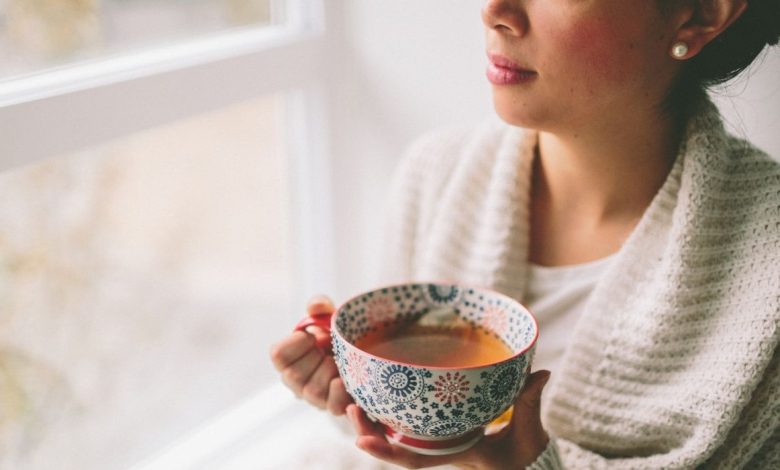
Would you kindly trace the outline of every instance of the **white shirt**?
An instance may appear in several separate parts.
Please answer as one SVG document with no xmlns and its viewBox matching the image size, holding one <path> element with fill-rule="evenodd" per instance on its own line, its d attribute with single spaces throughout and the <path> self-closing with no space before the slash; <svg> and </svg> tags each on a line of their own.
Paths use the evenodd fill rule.
<svg viewBox="0 0 780 470">
<path fill-rule="evenodd" d="M 534 264 L 529 265 L 528 281 L 524 304 L 537 319 L 540 333 L 533 365 L 534 369 L 556 370 L 562 355 L 570 340 L 570 336 L 596 284 L 615 256 L 611 256 L 583 264 L 555 267 L 547 267 Z"/>
</svg>

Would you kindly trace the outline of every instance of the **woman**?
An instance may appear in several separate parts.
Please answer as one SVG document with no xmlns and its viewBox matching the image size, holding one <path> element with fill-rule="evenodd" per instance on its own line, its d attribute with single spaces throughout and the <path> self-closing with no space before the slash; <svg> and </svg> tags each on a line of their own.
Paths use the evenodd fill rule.
<svg viewBox="0 0 780 470">
<path fill-rule="evenodd" d="M 730 79 L 754 60 L 766 44 L 776 44 L 780 33 L 780 2 L 769 0 L 491 0 L 484 3 L 482 15 L 487 34 L 488 72 L 497 113 L 506 124 L 489 125 L 471 132 L 441 132 L 420 140 L 401 163 L 394 191 L 387 279 L 450 279 L 491 286 L 524 302 L 539 316 L 541 334 L 536 365 L 553 370 L 535 372 L 516 403 L 512 426 L 463 453 L 449 456 L 420 456 L 392 446 L 347 396 L 330 357 L 324 356 L 311 335 L 297 333 L 280 342 L 271 354 L 287 385 L 309 401 L 338 415 L 346 411 L 358 434 L 357 445 L 379 459 L 413 468 L 449 463 L 468 468 L 780 468 L 780 206 L 780 166 L 762 152 L 725 133 L 715 107 L 707 100 L 703 87 Z M 332 308 L 326 300 L 312 301 L 310 312 Z M 542 388 L 551 376 L 550 386 L 542 398 Z"/>
</svg>

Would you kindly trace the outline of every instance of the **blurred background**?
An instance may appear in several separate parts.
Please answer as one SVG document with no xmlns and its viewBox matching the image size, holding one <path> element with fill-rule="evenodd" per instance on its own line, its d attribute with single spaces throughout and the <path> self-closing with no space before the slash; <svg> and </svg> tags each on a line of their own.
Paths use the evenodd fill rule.
<svg viewBox="0 0 780 470">
<path fill-rule="evenodd" d="M 337 302 L 374 284 L 388 175 L 409 141 L 433 127 L 473 124 L 492 117 L 479 11 L 482 2 L 337 0 L 0 0 L 0 469 L 150 469 L 381 468 L 352 449 L 352 439 L 322 414 L 306 408 L 280 385 L 267 357 L 270 345 L 289 331 L 313 294 L 327 293 Z M 776 51 L 733 84 L 713 94 L 734 132 L 752 139 L 772 155 L 780 156 L 780 58 Z"/>
</svg>

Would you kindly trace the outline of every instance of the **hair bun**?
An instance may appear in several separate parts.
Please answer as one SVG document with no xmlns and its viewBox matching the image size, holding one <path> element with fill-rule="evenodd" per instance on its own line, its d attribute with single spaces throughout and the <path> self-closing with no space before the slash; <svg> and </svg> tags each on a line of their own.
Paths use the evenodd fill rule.
<svg viewBox="0 0 780 470">
<path fill-rule="evenodd" d="M 772 46 L 777 45 L 780 40 L 780 31 L 776 31 L 772 32 L 768 32 L 766 41 L 768 45 Z"/>
<path fill-rule="evenodd" d="M 757 8 L 756 13 L 766 33 L 766 43 L 771 46 L 776 45 L 780 42 L 780 3 L 776 0 L 772 1 L 766 0 L 761 1 L 753 0 L 753 2 Z"/>
</svg>

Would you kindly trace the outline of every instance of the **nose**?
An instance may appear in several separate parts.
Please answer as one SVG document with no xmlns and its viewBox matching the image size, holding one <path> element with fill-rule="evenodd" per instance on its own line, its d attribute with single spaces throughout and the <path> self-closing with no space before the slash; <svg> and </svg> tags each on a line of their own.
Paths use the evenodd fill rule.
<svg viewBox="0 0 780 470">
<path fill-rule="evenodd" d="M 486 28 L 495 30 L 499 32 L 516 36 L 522 36 L 528 30 L 528 19 L 521 0 L 487 0 L 484 4 L 481 13 L 482 19 Z"/>
</svg>

